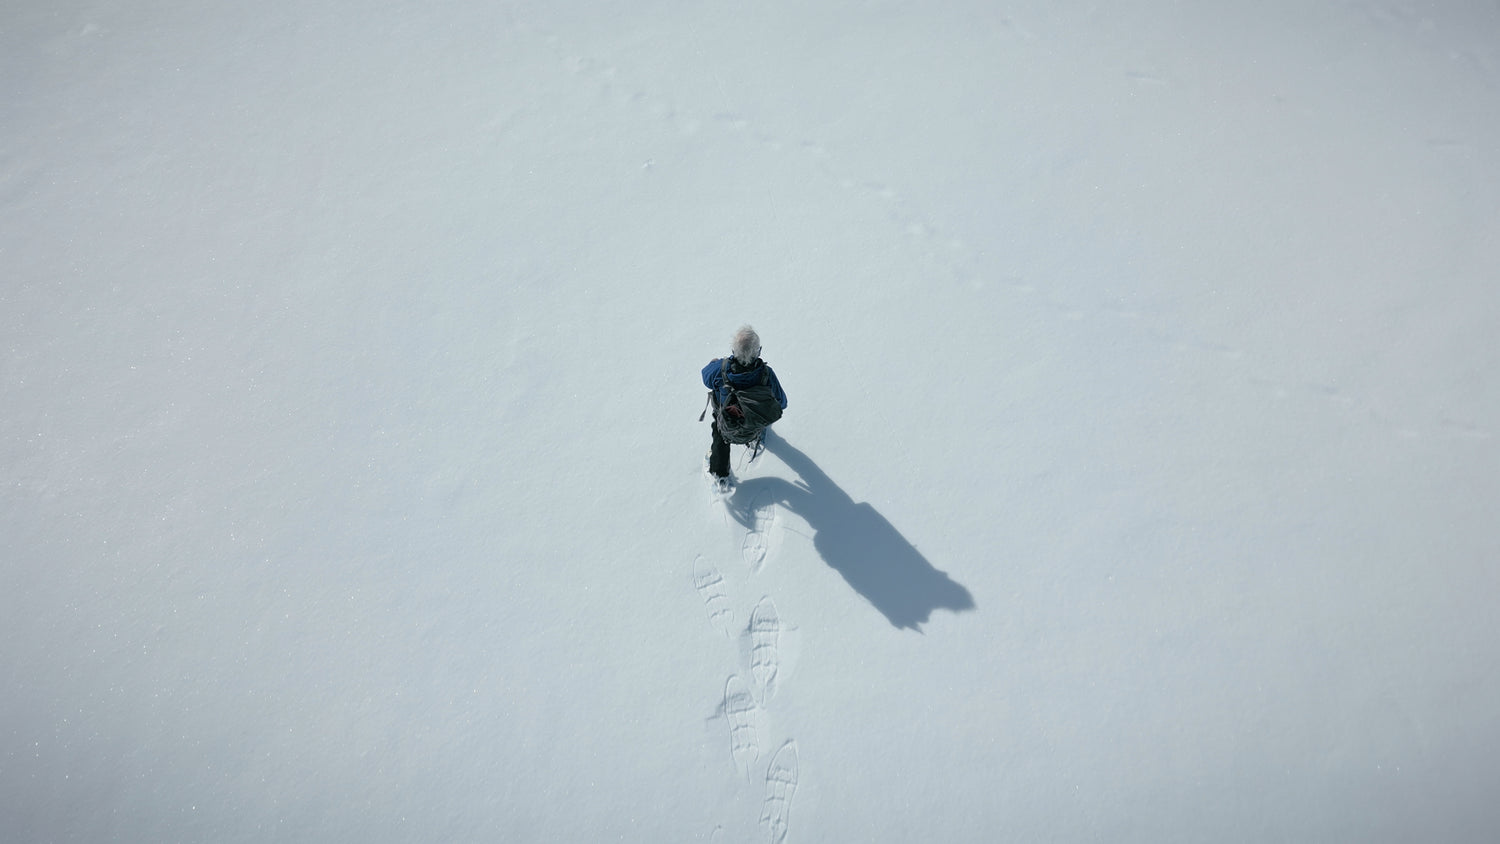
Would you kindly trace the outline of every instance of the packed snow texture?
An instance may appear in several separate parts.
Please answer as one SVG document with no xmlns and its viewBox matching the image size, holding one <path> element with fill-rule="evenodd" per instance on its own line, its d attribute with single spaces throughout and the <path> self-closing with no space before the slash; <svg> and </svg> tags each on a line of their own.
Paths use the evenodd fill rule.
<svg viewBox="0 0 1500 844">
<path fill-rule="evenodd" d="M 1500 590 L 1500 345 L 1500 9 L 1492 2 L 1022 3 L 863 1 L 93 3 L 31 0 L 0 12 L 0 826 L 8 842 L 776 841 L 1489 841 L 1500 824 L 1500 642 L 1489 613 Z M 702 476 L 701 370 L 748 321 L 791 398 L 768 448 L 719 502 Z"/>
</svg>

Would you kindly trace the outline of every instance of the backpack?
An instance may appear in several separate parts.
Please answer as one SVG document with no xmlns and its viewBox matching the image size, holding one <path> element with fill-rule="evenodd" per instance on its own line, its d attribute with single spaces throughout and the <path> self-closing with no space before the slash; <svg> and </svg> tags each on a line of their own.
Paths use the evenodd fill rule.
<svg viewBox="0 0 1500 844">
<path fill-rule="evenodd" d="M 725 357 L 721 364 L 721 373 L 728 392 L 728 400 L 722 405 L 714 404 L 715 421 L 723 438 L 731 444 L 750 444 L 759 439 L 766 427 L 781 418 L 783 411 L 770 385 L 769 367 L 762 364 L 759 384 L 743 387 L 735 387 L 728 379 L 729 358 Z M 716 393 L 710 392 L 711 399 Z"/>
</svg>

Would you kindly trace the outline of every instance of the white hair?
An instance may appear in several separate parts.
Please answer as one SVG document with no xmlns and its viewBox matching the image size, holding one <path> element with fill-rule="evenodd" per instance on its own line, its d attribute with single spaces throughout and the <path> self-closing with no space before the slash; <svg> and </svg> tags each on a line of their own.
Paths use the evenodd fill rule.
<svg viewBox="0 0 1500 844">
<path fill-rule="evenodd" d="M 761 349 L 761 341 L 755 330 L 749 324 L 740 328 L 734 336 L 732 349 L 735 359 L 742 365 L 748 366 L 759 356 Z"/>
</svg>

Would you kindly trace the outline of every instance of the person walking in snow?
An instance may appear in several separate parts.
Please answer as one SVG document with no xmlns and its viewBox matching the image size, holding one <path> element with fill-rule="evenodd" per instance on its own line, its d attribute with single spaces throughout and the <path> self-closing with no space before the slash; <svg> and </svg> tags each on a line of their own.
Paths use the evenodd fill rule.
<svg viewBox="0 0 1500 844">
<path fill-rule="evenodd" d="M 747 325 L 740 328 L 733 337 L 731 356 L 713 360 L 702 369 L 702 383 L 710 390 L 709 403 L 713 410 L 710 451 L 708 457 L 708 472 L 721 489 L 730 483 L 730 444 L 735 443 L 751 446 L 753 454 L 758 454 L 765 428 L 779 418 L 787 405 L 787 397 L 773 369 L 760 358 L 761 341 L 754 329 Z"/>
</svg>

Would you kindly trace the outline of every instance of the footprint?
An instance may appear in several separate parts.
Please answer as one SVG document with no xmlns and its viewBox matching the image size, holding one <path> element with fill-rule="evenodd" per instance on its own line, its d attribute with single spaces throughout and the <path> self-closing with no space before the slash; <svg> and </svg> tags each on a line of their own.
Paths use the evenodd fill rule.
<svg viewBox="0 0 1500 844">
<path fill-rule="evenodd" d="M 797 746 L 794 740 L 788 740 L 777 752 L 770 763 L 766 777 L 766 794 L 760 821 L 767 826 L 772 844 L 780 844 L 785 841 L 789 830 L 789 818 L 792 799 L 799 779 Z"/>
<path fill-rule="evenodd" d="M 758 573 L 762 567 L 768 550 L 764 535 L 756 531 L 752 531 L 745 536 L 742 545 L 742 553 L 746 564 L 752 572 Z"/>
<path fill-rule="evenodd" d="M 767 701 L 775 694 L 778 670 L 780 666 L 779 643 L 782 626 L 771 598 L 767 596 L 761 599 L 752 612 L 749 629 L 751 648 L 750 656 L 751 674 L 763 702 Z"/>
<path fill-rule="evenodd" d="M 758 760 L 760 752 L 756 723 L 757 705 L 749 689 L 739 675 L 731 675 L 726 682 L 723 709 L 730 728 L 730 750 L 736 769 L 742 771 L 748 781 L 753 764 Z"/>
<path fill-rule="evenodd" d="M 706 604 L 712 626 L 727 637 L 733 629 L 733 612 L 728 600 L 722 575 L 718 571 L 706 558 L 700 555 L 695 559 L 693 577 L 695 587 Z"/>
<path fill-rule="evenodd" d="M 769 551 L 770 532 L 775 520 L 775 504 L 770 491 L 763 489 L 755 495 L 745 512 L 741 521 L 749 531 L 742 542 L 742 554 L 745 562 L 752 572 L 760 572 Z"/>
<path fill-rule="evenodd" d="M 776 509 L 772 494 L 769 490 L 762 490 L 756 497 L 752 504 L 752 511 L 756 530 L 763 533 L 768 533 L 775 521 Z"/>
</svg>

